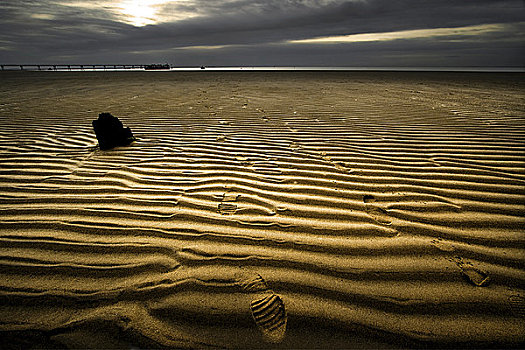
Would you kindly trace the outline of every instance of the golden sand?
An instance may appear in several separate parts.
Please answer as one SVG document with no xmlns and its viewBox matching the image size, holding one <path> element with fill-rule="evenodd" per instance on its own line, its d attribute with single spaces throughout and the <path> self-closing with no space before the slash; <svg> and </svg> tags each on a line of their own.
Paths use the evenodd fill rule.
<svg viewBox="0 0 525 350">
<path fill-rule="evenodd" d="M 523 75 L 487 74 L 287 72 L 99 73 L 5 73 L 0 74 L 0 335 L 2 348 L 60 347 L 79 348 L 379 348 L 438 346 L 516 346 L 525 340 L 525 218 L 525 116 Z M 130 127 L 137 139 L 132 145 L 108 151 L 97 150 L 91 122 L 100 112 L 110 112 Z"/>
</svg>

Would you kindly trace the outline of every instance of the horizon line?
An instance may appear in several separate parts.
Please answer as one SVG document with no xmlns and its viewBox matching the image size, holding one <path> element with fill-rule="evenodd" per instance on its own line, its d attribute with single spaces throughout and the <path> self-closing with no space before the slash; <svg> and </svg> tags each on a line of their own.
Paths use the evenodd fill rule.
<svg viewBox="0 0 525 350">
<path fill-rule="evenodd" d="M 525 67 L 498 67 L 476 66 L 413 66 L 409 67 L 397 66 L 278 66 L 274 65 L 262 66 L 218 66 L 214 65 L 208 66 L 204 65 L 194 66 L 179 66 L 168 64 L 170 69 L 161 69 L 145 70 L 144 67 L 155 64 L 44 64 L 23 64 L 0 64 L 2 71 L 69 71 L 80 72 L 84 71 L 88 72 L 109 71 L 201 71 L 209 70 L 210 71 L 225 71 L 232 70 L 239 71 L 243 70 L 258 71 L 270 70 L 283 71 L 375 71 L 424 72 L 507 72 L 525 73 Z M 38 67 L 49 67 L 49 69 L 41 69 Z M 60 67 L 54 70 L 50 67 Z"/>
</svg>

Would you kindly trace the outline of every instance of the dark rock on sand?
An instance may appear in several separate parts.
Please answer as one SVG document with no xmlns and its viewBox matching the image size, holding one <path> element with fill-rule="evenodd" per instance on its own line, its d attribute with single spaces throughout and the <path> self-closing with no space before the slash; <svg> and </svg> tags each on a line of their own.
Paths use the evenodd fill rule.
<svg viewBox="0 0 525 350">
<path fill-rule="evenodd" d="M 119 146 L 124 146 L 128 145 L 135 140 L 135 139 L 129 127 L 124 128 L 122 122 L 116 117 L 108 113 L 100 113 L 98 119 L 92 122 L 93 127 L 101 150 L 107 150 Z"/>
</svg>

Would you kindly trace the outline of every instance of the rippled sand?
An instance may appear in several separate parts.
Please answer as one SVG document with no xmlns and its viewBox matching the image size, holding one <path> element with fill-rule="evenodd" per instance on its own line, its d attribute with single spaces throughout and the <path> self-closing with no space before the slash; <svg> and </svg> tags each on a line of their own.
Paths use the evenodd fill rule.
<svg viewBox="0 0 525 350">
<path fill-rule="evenodd" d="M 523 75 L 485 74 L 235 72 L 39 73 L 7 72 L 0 74 L 0 347 L 154 348 L 159 347 L 196 348 L 382 348 L 437 346 L 517 346 L 525 340 L 525 216 L 525 86 Z M 107 151 L 97 149 L 91 122 L 100 112 L 112 112 L 139 138 L 130 146 Z"/>
</svg>

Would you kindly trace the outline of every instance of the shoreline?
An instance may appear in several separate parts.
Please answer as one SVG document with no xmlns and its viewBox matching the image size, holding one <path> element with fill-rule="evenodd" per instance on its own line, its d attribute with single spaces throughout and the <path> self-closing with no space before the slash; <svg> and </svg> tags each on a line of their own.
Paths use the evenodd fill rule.
<svg viewBox="0 0 525 350">
<path fill-rule="evenodd" d="M 169 69 L 155 69 L 133 68 L 132 67 L 144 65 L 124 64 L 113 65 L 73 64 L 69 65 L 65 64 L 56 65 L 50 64 L 4 64 L 1 71 L 31 71 L 54 72 L 93 72 L 116 71 L 136 71 L 157 72 L 212 71 L 225 72 L 248 71 L 266 71 L 287 72 L 300 71 L 323 72 L 423 72 L 428 73 L 432 72 L 441 73 L 457 72 L 462 73 L 525 73 L 525 67 L 293 67 L 291 66 L 287 67 L 269 66 L 253 67 L 249 66 L 241 67 L 215 66 L 194 66 L 190 67 L 186 66 L 181 67 L 173 66 Z M 123 66 L 128 66 L 131 68 L 117 68 Z M 91 66 L 97 66 L 97 68 L 88 68 Z M 102 68 L 102 66 L 107 66 L 107 68 Z M 69 66 L 73 68 L 66 68 Z"/>
</svg>

